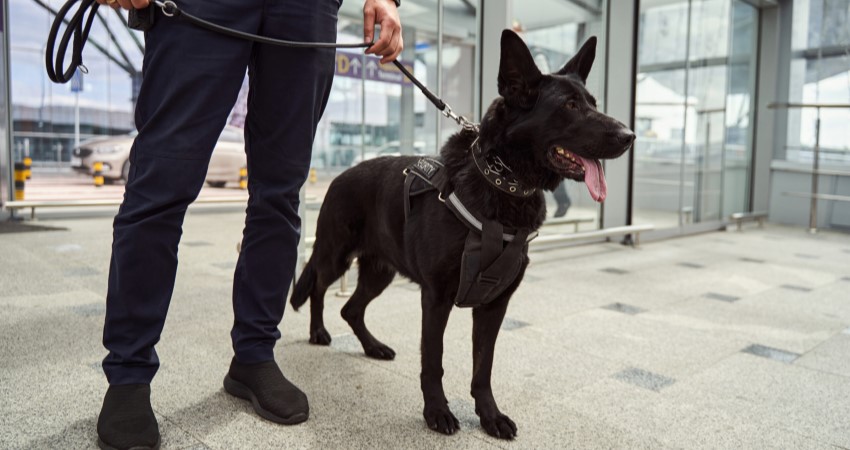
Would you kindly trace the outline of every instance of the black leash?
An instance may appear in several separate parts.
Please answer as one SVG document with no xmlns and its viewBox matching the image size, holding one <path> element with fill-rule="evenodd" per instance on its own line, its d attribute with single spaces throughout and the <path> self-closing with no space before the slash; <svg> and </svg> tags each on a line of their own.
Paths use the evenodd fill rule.
<svg viewBox="0 0 850 450">
<path fill-rule="evenodd" d="M 46 46 L 46 68 L 49 79 L 56 83 L 66 83 L 72 79 L 77 69 L 84 73 L 89 73 L 82 60 L 82 53 L 88 38 L 91 27 L 100 5 L 94 0 L 68 0 L 57 13 L 49 33 Z M 222 26 L 205 20 L 184 11 L 172 0 L 156 0 L 152 3 L 161 8 L 163 14 L 168 17 L 179 18 L 211 31 L 236 38 L 265 44 L 298 48 L 370 48 L 374 42 L 345 44 L 318 42 L 304 42 L 276 39 L 243 32 Z M 447 117 L 453 119 L 466 130 L 478 132 L 478 126 L 462 116 L 457 116 L 447 104 L 431 92 L 398 61 L 393 61 L 394 65 Z M 145 30 L 153 24 L 153 10 L 133 10 L 130 15 L 130 22 L 136 24 L 132 28 Z M 70 64 L 66 70 L 63 66 L 69 43 L 73 37 L 73 45 Z M 68 25 L 54 56 L 58 34 L 63 22 Z M 71 19 L 66 19 L 70 10 L 78 1 L 81 5 Z M 137 17 L 142 15 L 147 18 L 142 20 Z"/>
</svg>

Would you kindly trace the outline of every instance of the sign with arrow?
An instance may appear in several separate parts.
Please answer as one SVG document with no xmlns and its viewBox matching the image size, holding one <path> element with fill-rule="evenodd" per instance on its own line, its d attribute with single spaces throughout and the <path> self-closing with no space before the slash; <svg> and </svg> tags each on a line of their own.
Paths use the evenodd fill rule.
<svg viewBox="0 0 850 450">
<path fill-rule="evenodd" d="M 364 58 L 362 54 L 358 53 L 338 51 L 336 55 L 336 61 L 335 74 L 338 76 L 361 79 L 365 75 L 365 79 L 375 81 L 397 84 L 412 85 L 412 82 L 405 77 L 394 64 L 380 64 L 379 59 L 368 55 Z M 414 70 L 412 62 L 399 60 L 411 73 Z"/>
<path fill-rule="evenodd" d="M 75 93 L 79 93 L 84 91 L 84 85 L 83 74 L 78 68 L 75 72 L 71 80 L 70 89 L 71 87 L 71 92 Z"/>
</svg>

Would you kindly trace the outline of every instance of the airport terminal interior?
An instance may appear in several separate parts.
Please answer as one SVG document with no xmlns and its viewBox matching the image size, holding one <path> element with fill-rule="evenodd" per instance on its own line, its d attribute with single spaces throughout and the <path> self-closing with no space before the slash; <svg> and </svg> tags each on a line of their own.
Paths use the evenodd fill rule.
<svg viewBox="0 0 850 450">
<path fill-rule="evenodd" d="M 469 388 L 472 375 L 472 313 L 455 307 L 446 331 L 443 384 L 461 431 L 450 437 L 430 431 L 422 418 L 419 286 L 399 275 L 370 308 L 365 320 L 398 354 L 393 362 L 368 359 L 339 311 L 357 284 L 357 264 L 328 290 L 325 315 L 332 342 L 329 348 L 309 344 L 309 307 L 297 312 L 287 305 L 275 354 L 284 371 L 310 397 L 311 419 L 302 425 L 284 427 L 259 418 L 248 403 L 226 395 L 221 382 L 231 358 L 232 287 L 250 182 L 243 135 L 249 95 L 248 76 L 213 152 L 203 188 L 185 217 L 175 291 L 158 351 L 163 364 L 152 384 L 152 402 L 162 435 L 162 449 L 279 448 L 783 448 L 850 449 L 850 171 L 850 0 L 403 0 L 399 8 L 405 47 L 398 60 L 459 115 L 478 123 L 499 94 L 500 36 L 508 28 L 522 37 L 541 73 L 556 73 L 592 36 L 597 38 L 596 58 L 585 84 L 601 111 L 633 129 L 637 139 L 625 155 L 603 162 L 608 198 L 596 203 L 584 183 L 568 180 L 544 195 L 547 213 L 538 238 L 528 245 L 529 266 L 500 327 L 492 378 L 500 409 L 514 419 L 519 430 L 513 441 L 494 438 L 482 430 Z M 142 80 L 145 35 L 126 28 L 127 12 L 99 9 L 84 55 L 84 66 L 67 85 L 51 83 L 44 68 L 47 34 L 64 0 L 1 0 L 0 33 L 0 449 L 97 448 L 96 421 L 107 385 L 101 366 L 105 299 L 115 216 L 123 198 L 135 135 L 134 110 Z M 311 255 L 319 213 L 331 182 L 348 169 L 381 156 L 435 156 L 460 126 L 437 110 L 398 69 L 354 48 L 336 52 L 334 84 L 314 141 L 309 174 L 301 193 L 298 272 Z M 339 9 L 338 43 L 362 41 L 363 1 L 345 0 Z"/>
</svg>

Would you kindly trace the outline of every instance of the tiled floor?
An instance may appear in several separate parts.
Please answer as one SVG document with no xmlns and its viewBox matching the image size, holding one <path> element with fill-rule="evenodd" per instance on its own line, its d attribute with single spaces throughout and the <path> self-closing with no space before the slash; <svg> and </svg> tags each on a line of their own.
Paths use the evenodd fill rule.
<svg viewBox="0 0 850 450">
<path fill-rule="evenodd" d="M 492 384 L 501 409 L 519 424 L 519 437 L 511 443 L 492 439 L 480 429 L 469 392 L 471 369 L 470 311 L 455 310 L 445 336 L 445 386 L 450 405 L 464 428 L 455 436 L 441 436 L 425 428 L 419 386 L 419 304 L 416 286 L 395 282 L 368 310 L 367 321 L 375 335 L 398 351 L 396 361 L 368 360 L 338 312 L 345 300 L 329 295 L 324 317 L 334 339 L 330 349 L 307 344 L 309 313 L 286 311 L 281 339 L 276 351 L 287 375 L 308 393 L 311 403 L 311 420 L 296 427 L 277 426 L 255 416 L 246 403 L 226 396 L 220 385 L 231 355 L 228 331 L 233 318 L 229 300 L 242 214 L 225 210 L 193 208 L 187 218 L 174 300 L 158 351 L 163 364 L 153 384 L 153 400 L 167 449 L 275 448 L 850 448 L 850 235 L 826 232 L 812 236 L 801 230 L 774 226 L 708 234 L 644 244 L 640 249 L 600 244 L 534 253 L 527 277 L 511 304 L 498 341 Z M 111 238 L 111 219 L 44 220 L 31 224 L 56 230 L 0 233 L 0 444 L 0 448 L 94 448 L 96 417 L 106 385 L 100 369 L 103 307 Z"/>
</svg>

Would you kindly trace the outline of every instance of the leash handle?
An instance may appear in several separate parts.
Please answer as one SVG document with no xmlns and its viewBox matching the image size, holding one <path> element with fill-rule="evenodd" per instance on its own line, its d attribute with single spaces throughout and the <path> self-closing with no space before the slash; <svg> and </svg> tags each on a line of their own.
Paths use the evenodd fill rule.
<svg viewBox="0 0 850 450">
<path fill-rule="evenodd" d="M 89 33 L 99 6 L 95 0 L 68 0 L 57 13 L 49 32 L 45 50 L 45 60 L 47 73 L 50 80 L 56 83 L 66 83 L 71 80 L 78 68 L 85 74 L 88 70 L 82 63 L 82 52 L 88 39 Z M 71 37 L 74 39 L 70 64 L 66 70 L 63 66 L 65 57 Z M 63 23 L 67 23 L 67 27 L 63 35 L 54 59 L 54 51 L 60 28 Z M 68 13 L 77 1 L 82 5 L 70 20 L 65 19 Z M 85 18 L 86 11 L 90 9 L 89 18 Z"/>
</svg>

